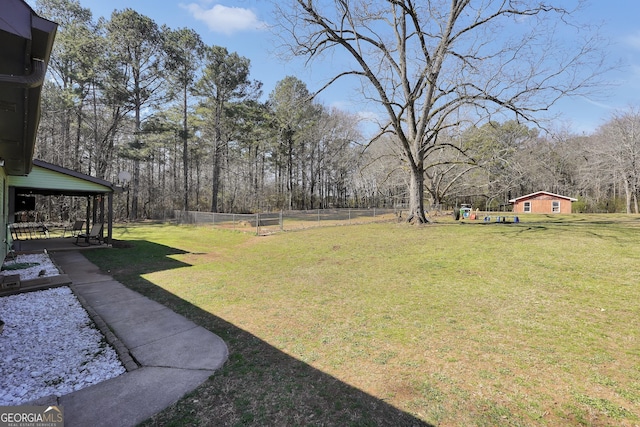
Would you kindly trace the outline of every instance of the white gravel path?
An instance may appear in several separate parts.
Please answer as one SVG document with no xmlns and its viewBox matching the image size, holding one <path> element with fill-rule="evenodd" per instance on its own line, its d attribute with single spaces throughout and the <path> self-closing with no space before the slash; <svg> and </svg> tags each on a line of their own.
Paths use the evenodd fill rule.
<svg viewBox="0 0 640 427">
<path fill-rule="evenodd" d="M 4 330 L 0 335 L 0 405 L 20 405 L 41 397 L 52 395 L 60 396 L 123 374 L 125 370 L 114 349 L 107 343 L 102 334 L 95 326 L 69 287 L 51 289 L 0 297 L 0 319 L 5 322 Z M 45 254 L 46 261 L 39 254 L 41 264 L 23 276 L 22 269 L 11 274 L 21 273 L 21 281 L 30 276 L 37 277 L 43 269 L 48 270 L 47 262 L 51 263 L 57 275 L 57 270 Z M 19 258 L 16 262 L 36 262 Z"/>
</svg>

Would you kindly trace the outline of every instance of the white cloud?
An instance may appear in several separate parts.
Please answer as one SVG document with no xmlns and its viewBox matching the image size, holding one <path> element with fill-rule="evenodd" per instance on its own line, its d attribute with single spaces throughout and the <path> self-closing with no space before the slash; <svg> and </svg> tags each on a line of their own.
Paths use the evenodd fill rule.
<svg viewBox="0 0 640 427">
<path fill-rule="evenodd" d="M 197 20 L 203 21 L 211 31 L 230 35 L 242 31 L 261 30 L 267 27 L 266 23 L 259 20 L 257 16 L 252 10 L 238 7 L 228 7 L 217 3 L 213 7 L 206 9 L 195 3 L 191 3 L 186 5 L 180 5 L 189 11 L 193 16 Z"/>
<path fill-rule="evenodd" d="M 607 110 L 612 110 L 616 108 L 612 106 L 611 105 L 596 101 L 587 97 L 583 97 L 583 99 L 587 101 L 590 104 L 599 108 Z"/>
<path fill-rule="evenodd" d="M 359 118 L 361 120 L 374 123 L 378 123 L 381 119 L 381 115 L 379 113 L 371 111 L 360 111 L 356 114 Z"/>
<path fill-rule="evenodd" d="M 338 110 L 349 111 L 351 107 L 351 102 L 350 102 L 343 100 L 337 100 L 330 103 L 330 108 L 334 108 Z"/>
</svg>

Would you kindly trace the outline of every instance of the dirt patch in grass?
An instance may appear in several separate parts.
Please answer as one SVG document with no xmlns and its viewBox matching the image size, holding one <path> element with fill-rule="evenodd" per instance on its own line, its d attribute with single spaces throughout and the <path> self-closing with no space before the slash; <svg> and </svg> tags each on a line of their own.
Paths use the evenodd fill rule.
<svg viewBox="0 0 640 427">
<path fill-rule="evenodd" d="M 113 248 L 123 249 L 126 248 L 130 248 L 134 247 L 134 245 L 126 240 L 122 240 L 112 239 L 111 243 Z"/>
</svg>

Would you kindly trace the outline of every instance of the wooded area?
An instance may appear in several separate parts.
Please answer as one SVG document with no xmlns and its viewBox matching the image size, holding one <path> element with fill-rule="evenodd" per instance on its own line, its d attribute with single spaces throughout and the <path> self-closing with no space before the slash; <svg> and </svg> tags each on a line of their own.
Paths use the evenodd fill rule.
<svg viewBox="0 0 640 427">
<path fill-rule="evenodd" d="M 374 138 L 363 135 L 357 115 L 316 103 L 307 85 L 296 77 L 285 76 L 266 94 L 261 82 L 252 80 L 250 60 L 221 46 L 206 46 L 194 30 L 166 28 L 130 9 L 115 11 L 108 20 L 95 18 L 75 0 L 38 0 L 37 13 L 60 24 L 42 97 L 42 115 L 35 157 L 68 168 L 122 185 L 126 191 L 115 199 L 116 219 L 165 218 L 177 209 L 218 212 L 264 212 L 293 209 L 408 206 L 413 171 L 405 153 L 398 153 L 398 133 L 382 132 Z M 424 152 L 423 176 L 426 209 L 470 203 L 481 209 L 499 209 L 508 199 L 534 191 L 545 190 L 580 198 L 573 211 L 638 211 L 638 166 L 635 159 L 640 153 L 640 112 L 632 110 L 615 115 L 594 134 L 577 136 L 561 130 L 543 132 L 516 121 L 448 122 L 429 137 L 438 143 Z M 51 220 L 66 220 L 74 216 L 75 203 L 64 197 L 48 201 Z M 118 182 L 122 171 L 132 174 L 129 182 Z"/>
</svg>

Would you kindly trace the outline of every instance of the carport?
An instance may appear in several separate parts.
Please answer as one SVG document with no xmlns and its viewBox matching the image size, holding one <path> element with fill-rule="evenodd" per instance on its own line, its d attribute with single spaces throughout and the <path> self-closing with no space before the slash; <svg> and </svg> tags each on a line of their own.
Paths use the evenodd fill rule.
<svg viewBox="0 0 640 427">
<path fill-rule="evenodd" d="M 113 194 L 123 190 L 110 182 L 39 160 L 34 159 L 32 168 L 29 174 L 24 176 L 11 176 L 7 178 L 9 190 L 9 222 L 14 222 L 17 210 L 16 201 L 18 195 L 70 196 L 85 197 L 87 202 L 86 207 L 85 232 L 89 232 L 91 224 L 100 223 L 106 226 L 104 241 L 110 246 L 112 242 L 113 212 Z"/>
</svg>

